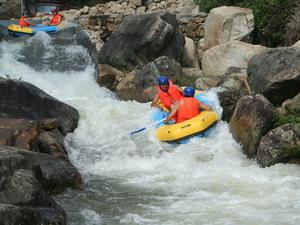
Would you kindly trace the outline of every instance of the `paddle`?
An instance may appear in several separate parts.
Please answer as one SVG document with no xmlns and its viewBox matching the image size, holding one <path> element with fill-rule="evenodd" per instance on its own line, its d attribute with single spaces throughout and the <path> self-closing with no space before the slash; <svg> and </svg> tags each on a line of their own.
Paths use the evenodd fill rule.
<svg viewBox="0 0 300 225">
<path fill-rule="evenodd" d="M 164 119 L 157 121 L 156 122 L 151 124 L 139 129 L 132 132 L 129 134 L 131 135 L 135 134 L 147 129 L 148 128 L 157 124 L 165 120 L 165 117 Z"/>
</svg>

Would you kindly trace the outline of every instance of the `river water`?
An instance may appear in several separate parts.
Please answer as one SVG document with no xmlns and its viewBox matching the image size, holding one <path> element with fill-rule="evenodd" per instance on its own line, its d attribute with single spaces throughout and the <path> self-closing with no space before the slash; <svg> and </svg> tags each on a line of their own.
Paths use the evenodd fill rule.
<svg viewBox="0 0 300 225">
<path fill-rule="evenodd" d="M 37 34 L 35 37 L 28 39 L 26 43 L 0 43 L 0 75 L 30 82 L 56 98 L 76 108 L 80 114 L 79 126 L 74 133 L 68 134 L 65 140 L 70 159 L 82 174 L 84 181 L 83 190 L 68 190 L 54 198 L 66 209 L 69 225 L 132 224 L 161 225 L 255 225 L 259 224 L 282 225 L 300 225 L 300 166 L 279 164 L 265 169 L 259 167 L 254 160 L 247 159 L 241 150 L 241 146 L 235 142 L 229 131 L 227 123 L 221 121 L 208 137 L 200 139 L 194 139 L 187 144 L 174 146 L 157 141 L 152 128 L 133 137 L 129 136 L 129 132 L 151 123 L 151 114 L 150 103 L 144 104 L 133 101 L 120 101 L 108 90 L 97 85 L 94 78 L 94 69 L 86 49 L 78 45 L 54 46 L 47 34 Z M 210 91 L 209 95 L 216 109 L 221 113 L 215 91 Z M 59 56 L 59 63 L 55 60 Z"/>
</svg>

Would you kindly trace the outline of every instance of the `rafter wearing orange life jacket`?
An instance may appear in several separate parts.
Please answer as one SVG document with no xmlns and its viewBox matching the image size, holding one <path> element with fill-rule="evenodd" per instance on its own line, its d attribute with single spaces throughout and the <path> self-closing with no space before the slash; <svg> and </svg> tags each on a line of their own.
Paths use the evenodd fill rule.
<svg viewBox="0 0 300 225">
<path fill-rule="evenodd" d="M 55 16 L 54 14 L 50 22 L 50 25 L 57 25 L 61 22 L 62 18 L 62 15 L 57 13 Z"/>
<path fill-rule="evenodd" d="M 180 100 L 179 107 L 177 113 L 177 115 L 176 122 L 179 123 L 192 118 L 196 116 L 200 113 L 199 107 L 199 103 L 197 99 L 193 97 L 184 97 Z"/>
<path fill-rule="evenodd" d="M 31 24 L 26 21 L 26 17 L 25 16 L 21 16 L 21 18 L 19 20 L 19 25 L 23 27 L 31 26 L 29 25 Z"/>
<path fill-rule="evenodd" d="M 166 92 L 162 90 L 159 86 L 157 87 L 158 93 L 160 100 L 164 106 L 165 107 L 168 109 L 170 109 L 171 105 L 175 102 L 179 100 L 183 97 L 182 94 L 176 87 L 170 79 L 169 81 L 169 87 L 167 91 Z"/>
</svg>

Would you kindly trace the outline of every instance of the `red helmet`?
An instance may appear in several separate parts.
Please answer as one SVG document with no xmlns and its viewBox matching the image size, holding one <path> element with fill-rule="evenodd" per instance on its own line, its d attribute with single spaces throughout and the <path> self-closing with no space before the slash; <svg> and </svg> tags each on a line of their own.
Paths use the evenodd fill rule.
<svg viewBox="0 0 300 225">
<path fill-rule="evenodd" d="M 57 9 L 56 8 L 52 8 L 54 9 L 51 9 L 51 13 L 58 13 Z"/>
</svg>

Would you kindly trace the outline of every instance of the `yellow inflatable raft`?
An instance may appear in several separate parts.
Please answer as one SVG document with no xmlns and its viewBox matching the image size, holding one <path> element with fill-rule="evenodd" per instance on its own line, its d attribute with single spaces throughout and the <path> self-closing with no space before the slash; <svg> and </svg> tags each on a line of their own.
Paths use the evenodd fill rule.
<svg viewBox="0 0 300 225">
<path fill-rule="evenodd" d="M 212 111 L 203 111 L 197 116 L 193 118 L 183 122 L 175 124 L 169 125 L 164 125 L 160 127 L 156 130 L 156 135 L 157 137 L 160 141 L 171 142 L 183 140 L 200 134 L 205 132 L 206 131 L 211 127 L 217 123 L 218 117 L 216 112 Z"/>
</svg>

